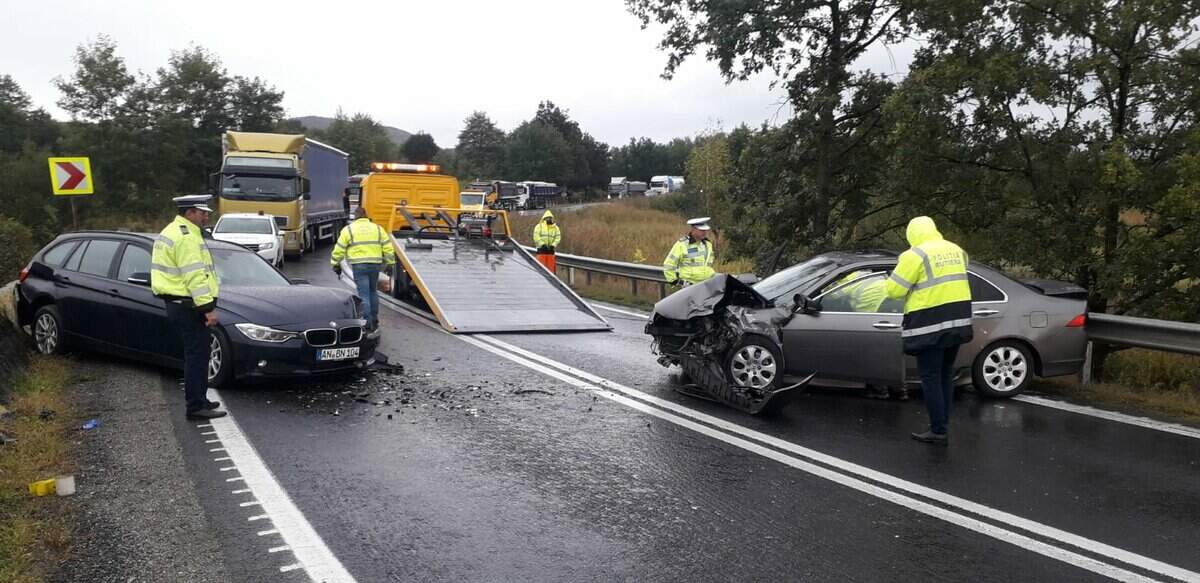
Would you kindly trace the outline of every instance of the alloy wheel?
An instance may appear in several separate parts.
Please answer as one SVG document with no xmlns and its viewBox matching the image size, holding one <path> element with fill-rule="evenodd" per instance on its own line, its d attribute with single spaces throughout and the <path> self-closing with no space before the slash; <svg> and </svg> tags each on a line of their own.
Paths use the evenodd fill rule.
<svg viewBox="0 0 1200 583">
<path fill-rule="evenodd" d="M 1010 392 L 1020 387 L 1028 376 L 1028 362 L 1024 354 L 1018 349 L 1011 346 L 998 346 L 985 357 L 982 368 L 983 378 L 988 387 L 997 392 Z"/>
<path fill-rule="evenodd" d="M 208 378 L 210 381 L 214 379 L 220 374 L 223 364 L 223 353 L 220 341 L 215 334 L 210 334 L 210 352 L 208 368 Z"/>
<path fill-rule="evenodd" d="M 36 345 L 40 353 L 45 354 L 53 354 L 57 348 L 59 343 L 59 330 L 57 322 L 53 316 L 49 313 L 43 313 L 37 320 L 35 324 L 34 336 Z"/>
<path fill-rule="evenodd" d="M 742 347 L 733 357 L 730 362 L 730 373 L 735 382 L 742 386 L 757 389 L 762 389 L 770 385 L 775 379 L 777 372 L 777 363 L 772 353 L 767 349 L 761 346 L 751 344 Z"/>
</svg>

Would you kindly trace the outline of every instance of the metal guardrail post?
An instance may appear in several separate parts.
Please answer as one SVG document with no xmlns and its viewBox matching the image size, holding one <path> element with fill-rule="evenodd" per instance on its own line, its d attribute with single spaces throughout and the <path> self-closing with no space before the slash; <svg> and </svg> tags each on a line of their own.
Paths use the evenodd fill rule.
<svg viewBox="0 0 1200 583">
<path fill-rule="evenodd" d="M 576 285 L 575 276 L 576 268 L 571 265 L 568 269 L 568 284 L 573 287 Z"/>
</svg>

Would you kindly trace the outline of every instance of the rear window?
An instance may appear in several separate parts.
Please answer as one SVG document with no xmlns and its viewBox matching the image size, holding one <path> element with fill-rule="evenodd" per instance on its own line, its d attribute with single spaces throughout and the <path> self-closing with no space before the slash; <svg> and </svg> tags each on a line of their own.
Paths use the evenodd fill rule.
<svg viewBox="0 0 1200 583">
<path fill-rule="evenodd" d="M 109 270 L 117 250 L 120 246 L 121 242 L 110 240 L 92 240 L 84 253 L 78 270 L 83 273 L 104 277 L 108 276 Z"/>
<path fill-rule="evenodd" d="M 969 282 L 972 300 L 975 302 L 982 302 L 1005 301 L 1004 293 L 991 283 L 979 276 L 973 273 L 969 273 Z"/>
<path fill-rule="evenodd" d="M 44 253 L 41 262 L 49 266 L 60 267 L 63 265 L 70 254 L 78 245 L 78 241 L 73 240 L 62 243 L 55 246 Z"/>
<path fill-rule="evenodd" d="M 118 280 L 124 281 L 135 273 L 149 273 L 150 269 L 151 256 L 150 252 L 139 246 L 129 245 L 125 248 L 118 272 Z"/>
<path fill-rule="evenodd" d="M 227 218 L 220 219 L 214 231 L 218 233 L 263 234 L 272 234 L 271 220 L 265 218 L 261 219 L 253 218 Z"/>
</svg>

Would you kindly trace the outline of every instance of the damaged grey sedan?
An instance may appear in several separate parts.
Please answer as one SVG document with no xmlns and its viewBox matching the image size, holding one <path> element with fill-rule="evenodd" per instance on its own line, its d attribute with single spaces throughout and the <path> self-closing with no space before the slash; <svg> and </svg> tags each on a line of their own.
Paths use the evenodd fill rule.
<svg viewBox="0 0 1200 583">
<path fill-rule="evenodd" d="M 884 251 L 826 252 L 750 285 L 736 277 L 720 274 L 701 284 L 685 288 L 658 302 L 644 332 L 653 336 L 653 350 L 663 366 L 681 366 L 684 382 L 679 392 L 716 401 L 753 414 L 776 410 L 805 385 L 851 388 L 868 386 L 920 386 L 915 359 L 902 353 L 903 301 L 884 298 L 881 285 L 896 264 L 898 254 Z M 1069 283 L 1043 280 L 1017 280 L 986 266 L 972 262 L 968 271 L 973 301 L 974 340 L 958 352 L 956 384 L 973 386 L 978 393 L 991 397 L 1012 397 L 1024 391 L 1035 376 L 1047 377 L 1077 374 L 1085 361 L 1086 290 Z"/>
</svg>

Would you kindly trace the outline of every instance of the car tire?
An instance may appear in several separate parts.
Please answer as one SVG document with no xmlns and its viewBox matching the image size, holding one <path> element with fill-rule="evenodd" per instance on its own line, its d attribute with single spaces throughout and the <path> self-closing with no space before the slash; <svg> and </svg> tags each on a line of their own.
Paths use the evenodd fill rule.
<svg viewBox="0 0 1200 583">
<path fill-rule="evenodd" d="M 984 396 L 995 398 L 1008 398 L 1022 393 L 1028 386 L 1034 375 L 1034 363 L 1029 350 L 1024 344 L 1012 341 L 999 341 L 988 346 L 977 355 L 972 368 L 972 378 L 975 389 Z"/>
<path fill-rule="evenodd" d="M 733 385 L 769 392 L 774 390 L 780 386 L 784 371 L 784 362 L 780 348 L 771 339 L 758 335 L 746 335 L 729 352 L 724 366 L 727 379 Z"/>
<path fill-rule="evenodd" d="M 62 318 L 56 306 L 47 304 L 36 311 L 31 329 L 36 350 L 40 353 L 46 355 L 60 355 L 67 352 L 68 347 L 65 337 L 65 331 Z"/>
<path fill-rule="evenodd" d="M 210 346 L 208 380 L 208 386 L 219 389 L 227 387 L 232 380 L 234 365 L 234 356 L 232 352 L 232 345 L 225 332 L 220 326 L 210 329 Z"/>
</svg>

